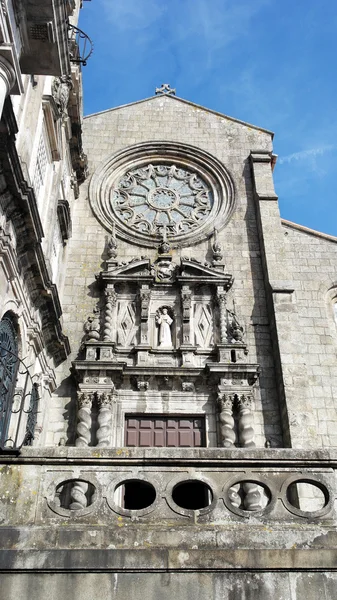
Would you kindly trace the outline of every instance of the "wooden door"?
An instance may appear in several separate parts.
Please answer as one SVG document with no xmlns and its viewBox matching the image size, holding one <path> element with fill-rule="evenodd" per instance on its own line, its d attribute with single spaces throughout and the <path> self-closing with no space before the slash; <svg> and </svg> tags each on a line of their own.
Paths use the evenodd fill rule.
<svg viewBox="0 0 337 600">
<path fill-rule="evenodd" d="M 125 445 L 131 447 L 205 447 L 205 422 L 204 417 L 196 416 L 181 417 L 179 416 L 162 416 L 126 415 L 125 438 Z"/>
</svg>

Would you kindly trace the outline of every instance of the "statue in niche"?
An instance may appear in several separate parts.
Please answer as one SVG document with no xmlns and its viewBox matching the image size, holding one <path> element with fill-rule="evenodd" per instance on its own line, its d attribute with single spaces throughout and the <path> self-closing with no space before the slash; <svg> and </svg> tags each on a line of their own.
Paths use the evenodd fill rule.
<svg viewBox="0 0 337 600">
<path fill-rule="evenodd" d="M 172 348 L 172 341 L 171 328 L 173 320 L 170 316 L 166 307 L 162 307 L 157 311 L 155 319 L 156 323 L 159 327 L 159 337 L 158 335 L 159 343 L 159 348 Z"/>
</svg>

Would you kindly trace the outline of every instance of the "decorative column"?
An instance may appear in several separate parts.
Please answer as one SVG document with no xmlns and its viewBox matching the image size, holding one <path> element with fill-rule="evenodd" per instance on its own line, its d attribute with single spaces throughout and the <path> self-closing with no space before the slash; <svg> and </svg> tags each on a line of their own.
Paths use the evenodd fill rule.
<svg viewBox="0 0 337 600">
<path fill-rule="evenodd" d="M 252 396 L 242 394 L 238 399 L 239 421 L 238 427 L 239 433 L 239 438 L 240 446 L 246 448 L 255 447 L 254 437 L 253 420 L 253 415 L 252 411 L 253 403 Z"/>
<path fill-rule="evenodd" d="M 217 300 L 219 309 L 220 323 L 220 344 L 227 344 L 228 340 L 227 339 L 227 311 L 226 306 L 227 302 L 226 297 L 226 293 L 223 286 L 217 286 Z"/>
<path fill-rule="evenodd" d="M 9 62 L 2 56 L 0 56 L 0 119 L 2 114 L 5 100 L 14 85 L 16 77 L 13 69 Z"/>
<path fill-rule="evenodd" d="M 234 426 L 235 424 L 233 416 L 234 395 L 220 394 L 218 396 L 218 402 L 220 425 L 221 445 L 228 448 L 233 447 L 235 442 L 235 435 Z"/>
<path fill-rule="evenodd" d="M 111 433 L 112 402 L 112 395 L 104 392 L 98 396 L 98 410 L 99 408 L 98 417 L 97 444 L 97 447 L 107 447 L 110 445 Z"/>
<path fill-rule="evenodd" d="M 250 448 L 255 447 L 254 437 L 253 418 L 252 407 L 253 409 L 253 401 L 252 396 L 243 394 L 238 399 L 239 421 L 238 427 L 239 433 L 239 441 L 241 447 Z M 242 487 L 245 494 L 243 501 L 244 508 L 247 510 L 252 511 L 260 510 L 262 508 L 261 501 L 261 494 L 258 487 L 255 483 L 250 482 L 246 483 L 243 483 Z"/>
<path fill-rule="evenodd" d="M 91 412 L 93 396 L 93 393 L 84 392 L 78 392 L 78 413 L 77 417 L 78 419 L 77 428 L 76 433 L 77 431 L 76 447 L 86 447 L 89 445 L 91 438 L 91 433 L 92 421 Z"/>
<path fill-rule="evenodd" d="M 183 285 L 181 292 L 182 313 L 183 325 L 183 345 L 191 345 L 191 333 L 190 320 L 191 316 L 192 296 L 192 291 L 188 285 Z"/>
<path fill-rule="evenodd" d="M 113 342 L 113 329 L 114 315 L 113 315 L 117 300 L 117 295 L 112 285 L 112 287 L 106 289 L 104 293 L 105 297 L 105 315 L 104 322 L 103 341 L 109 341 Z"/>
</svg>

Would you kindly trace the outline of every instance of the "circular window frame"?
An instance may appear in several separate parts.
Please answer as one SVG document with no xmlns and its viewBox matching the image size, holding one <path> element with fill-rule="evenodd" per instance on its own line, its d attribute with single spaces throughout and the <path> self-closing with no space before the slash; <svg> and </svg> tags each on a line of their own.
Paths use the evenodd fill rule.
<svg viewBox="0 0 337 600">
<path fill-rule="evenodd" d="M 207 515 L 209 512 L 213 511 L 218 501 L 219 497 L 218 491 L 213 481 L 211 481 L 199 474 L 192 477 L 187 474 L 184 474 L 176 477 L 168 482 L 166 489 L 166 493 L 165 498 L 169 506 L 175 513 L 192 518 L 197 512 L 199 516 Z M 173 491 L 176 486 L 183 483 L 194 482 L 196 481 L 203 483 L 210 489 L 213 497 L 211 503 L 206 507 L 198 509 L 187 509 L 179 506 L 173 499 Z"/>
<path fill-rule="evenodd" d="M 281 489 L 280 498 L 285 508 L 292 514 L 308 519 L 316 519 L 326 515 L 333 509 L 334 496 L 331 488 L 324 479 L 318 476 L 313 477 L 309 475 L 299 473 L 287 478 L 283 483 Z M 317 511 L 304 511 L 292 505 L 289 501 L 287 497 L 288 488 L 295 483 L 306 483 L 311 484 L 320 489 L 324 495 L 325 499 L 327 499 L 326 505 Z"/>
<path fill-rule="evenodd" d="M 71 476 L 66 479 L 63 477 L 53 481 L 49 486 L 45 498 L 49 509 L 60 516 L 71 518 L 79 518 L 90 514 L 98 507 L 102 500 L 102 487 L 95 478 L 89 476 L 85 478 Z M 63 508 L 57 505 L 54 499 L 57 488 L 59 485 L 71 482 L 75 482 L 79 481 L 90 484 L 95 488 L 95 499 L 90 505 L 82 509 L 74 510 Z"/>
<path fill-rule="evenodd" d="M 251 473 L 245 473 L 240 476 L 236 476 L 225 483 L 222 489 L 224 504 L 229 511 L 241 517 L 248 518 L 263 516 L 270 513 L 274 508 L 278 498 L 277 492 L 274 486 L 268 480 L 268 482 L 263 478 Z M 254 483 L 267 489 L 270 495 L 270 502 L 265 507 L 258 510 L 251 511 L 239 508 L 237 508 L 231 503 L 229 495 L 229 488 L 240 483 Z"/>
<path fill-rule="evenodd" d="M 158 491 L 158 488 L 155 481 L 151 477 L 145 476 L 139 473 L 125 473 L 112 481 L 108 487 L 106 497 L 107 504 L 112 511 L 122 516 L 131 517 L 141 517 L 153 512 L 157 507 L 161 499 L 161 495 Z M 129 481 L 140 481 L 149 484 L 154 488 L 156 495 L 154 502 L 148 506 L 142 509 L 126 509 L 118 505 L 114 500 L 114 495 L 117 488 L 122 484 Z"/>
<path fill-rule="evenodd" d="M 140 143 L 119 151 L 101 162 L 93 174 L 89 186 L 89 201 L 94 214 L 103 227 L 110 232 L 114 223 L 117 236 L 131 243 L 136 243 L 145 247 L 157 247 L 162 239 L 160 235 L 152 236 L 133 229 L 122 221 L 115 218 L 110 207 L 110 199 L 111 189 L 127 171 L 150 164 L 175 164 L 179 167 L 195 171 L 210 187 L 213 198 L 213 205 L 210 212 L 200 226 L 190 232 L 185 232 L 173 237 L 168 236 L 168 240 L 173 248 L 189 246 L 208 238 L 213 234 L 214 228 L 221 229 L 227 224 L 233 213 L 235 206 L 235 188 L 233 180 L 225 166 L 217 159 L 205 151 L 190 145 L 184 145 L 177 143 L 164 141 Z"/>
</svg>

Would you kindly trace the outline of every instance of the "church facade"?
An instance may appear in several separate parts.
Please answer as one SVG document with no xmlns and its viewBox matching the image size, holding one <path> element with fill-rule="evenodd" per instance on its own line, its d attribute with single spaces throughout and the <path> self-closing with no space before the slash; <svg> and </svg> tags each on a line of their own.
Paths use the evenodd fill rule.
<svg viewBox="0 0 337 600">
<path fill-rule="evenodd" d="M 337 557 L 336 540 L 337 379 L 336 374 L 337 239 L 281 219 L 272 177 L 277 158 L 272 150 L 273 133 L 182 99 L 165 83 L 150 98 L 81 118 L 81 65 L 73 62 L 62 74 L 42 73 L 33 88 L 29 73 L 20 100 L 7 96 L 2 120 L 10 125 L 16 122 L 18 131 L 2 133 L 1 247 L 4 275 L 1 282 L 1 366 L 0 545 L 1 593 L 9 599 L 34 593 L 36 598 L 76 595 L 84 598 L 161 598 L 299 600 L 335 597 Z M 27 216 L 18 223 L 26 205 L 13 188 L 10 157 L 16 153 L 21 170 L 27 165 L 26 188 L 46 236 L 35 244 Z M 46 261 L 45 286 L 38 274 L 42 259 Z M 73 3 L 71 17 L 76 24 L 79 7 Z"/>
</svg>

